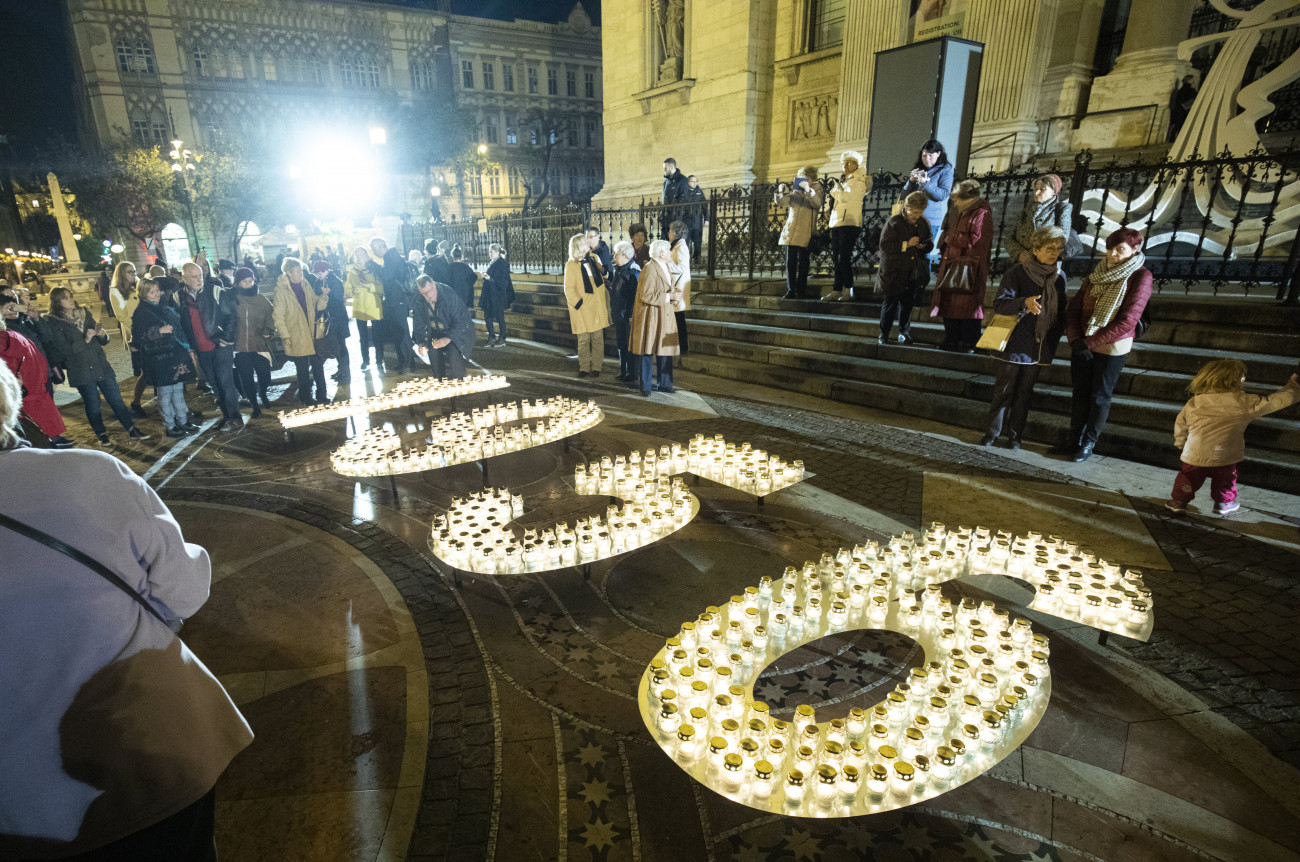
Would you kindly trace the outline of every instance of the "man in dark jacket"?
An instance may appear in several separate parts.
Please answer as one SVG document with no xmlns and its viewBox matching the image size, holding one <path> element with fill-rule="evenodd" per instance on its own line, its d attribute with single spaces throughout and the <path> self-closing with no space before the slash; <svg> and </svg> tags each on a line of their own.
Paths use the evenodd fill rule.
<svg viewBox="0 0 1300 862">
<path fill-rule="evenodd" d="M 414 355 L 408 321 L 412 300 L 412 269 L 395 248 L 390 248 L 384 239 L 376 237 L 369 242 L 373 259 L 368 266 L 383 286 L 382 308 L 383 312 L 383 325 L 387 333 L 387 339 L 396 347 L 398 365 L 392 371 L 397 374 L 410 374 L 413 367 Z"/>
<path fill-rule="evenodd" d="M 193 350 L 204 377 L 211 386 L 223 418 L 216 430 L 225 431 L 242 427 L 243 422 L 238 403 L 238 394 L 234 381 L 234 346 L 237 334 L 237 315 L 233 292 L 218 296 L 220 282 L 216 279 L 205 279 L 198 264 L 187 262 L 182 267 L 184 287 L 179 296 L 179 315 L 186 340 Z"/>
<path fill-rule="evenodd" d="M 432 377 L 459 379 L 466 377 L 468 359 L 472 354 L 475 338 L 475 328 L 472 314 L 455 292 L 444 285 L 442 289 L 429 275 L 421 275 L 417 281 L 419 296 L 413 306 L 417 342 L 427 349 Z"/>
<path fill-rule="evenodd" d="M 668 239 L 667 229 L 670 223 L 681 218 L 682 206 L 687 199 L 688 183 L 686 176 L 677 168 L 677 164 L 674 158 L 670 157 L 663 161 L 663 174 L 665 178 L 663 188 L 662 199 L 667 208 L 662 220 L 663 234 L 661 238 Z"/>
<path fill-rule="evenodd" d="M 707 227 L 707 205 L 704 192 L 699 186 L 696 176 L 692 174 L 688 176 L 686 197 L 687 207 L 682 220 L 686 223 L 690 234 L 689 239 L 693 260 L 699 261 L 701 252 L 703 232 Z"/>
<path fill-rule="evenodd" d="M 423 269 L 424 274 L 428 275 L 438 283 L 451 284 L 451 269 L 450 246 L 446 240 L 439 241 L 434 248 L 432 240 L 427 240 L 425 248 L 427 256 Z"/>
<path fill-rule="evenodd" d="M 327 311 L 330 323 L 329 339 L 332 343 L 333 354 L 337 361 L 337 369 L 332 379 L 341 383 L 350 383 L 350 362 L 347 345 L 347 339 L 350 334 L 350 325 L 345 302 L 343 281 L 332 271 L 331 265 L 327 258 L 314 262 L 311 267 L 312 275 L 309 280 L 318 296 L 324 286 L 329 288 Z"/>
<path fill-rule="evenodd" d="M 610 294 L 610 310 L 616 332 L 616 340 L 620 364 L 619 382 L 637 383 L 641 358 L 631 352 L 630 335 L 632 318 L 641 268 L 634 260 L 632 244 L 628 242 L 621 242 L 615 245 L 613 271 L 608 282 Z"/>
<path fill-rule="evenodd" d="M 222 288 L 227 289 L 233 289 L 234 285 L 234 273 L 237 265 L 232 261 L 227 259 L 219 259 L 217 279 L 218 277 Z"/>
</svg>

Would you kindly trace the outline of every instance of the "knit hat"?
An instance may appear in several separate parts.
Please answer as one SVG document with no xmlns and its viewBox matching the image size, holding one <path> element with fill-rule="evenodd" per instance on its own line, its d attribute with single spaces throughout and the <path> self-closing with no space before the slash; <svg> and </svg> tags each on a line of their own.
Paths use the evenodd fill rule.
<svg viewBox="0 0 1300 862">
<path fill-rule="evenodd" d="M 311 271 L 316 274 L 321 274 L 327 272 L 331 269 L 330 264 L 325 260 L 317 260 L 311 264 Z"/>
<path fill-rule="evenodd" d="M 1059 195 L 1063 186 L 1062 178 L 1055 174 L 1047 174 L 1039 179 L 1051 188 L 1054 196 Z"/>
<path fill-rule="evenodd" d="M 234 277 L 234 282 L 237 286 L 245 279 L 249 278 L 256 279 L 255 271 L 247 267 L 241 267 L 236 270 Z"/>
</svg>

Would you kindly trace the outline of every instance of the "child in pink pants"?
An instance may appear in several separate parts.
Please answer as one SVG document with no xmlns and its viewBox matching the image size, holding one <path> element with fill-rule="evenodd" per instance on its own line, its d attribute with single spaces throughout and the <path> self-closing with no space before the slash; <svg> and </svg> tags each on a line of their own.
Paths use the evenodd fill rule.
<svg viewBox="0 0 1300 862">
<path fill-rule="evenodd" d="M 1236 482 L 1237 464 L 1245 458 L 1244 430 L 1256 418 L 1283 409 L 1300 400 L 1300 375 L 1293 374 L 1285 386 L 1268 396 L 1249 395 L 1243 391 L 1247 370 L 1244 362 L 1233 358 L 1210 361 L 1198 373 L 1187 388 L 1192 396 L 1178 416 L 1175 425 L 1175 443 L 1182 448 L 1181 465 L 1166 509 L 1181 515 L 1205 481 L 1210 480 L 1215 515 L 1228 515 L 1238 509 Z"/>
</svg>

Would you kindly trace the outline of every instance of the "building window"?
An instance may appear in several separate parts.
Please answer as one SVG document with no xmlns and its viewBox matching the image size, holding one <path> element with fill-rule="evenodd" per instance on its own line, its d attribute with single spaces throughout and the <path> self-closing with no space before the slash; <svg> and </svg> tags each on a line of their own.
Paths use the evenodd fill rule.
<svg viewBox="0 0 1300 862">
<path fill-rule="evenodd" d="M 845 15 L 846 0 L 814 0 L 810 5 L 809 32 L 809 51 L 818 50 L 842 43 L 843 38 L 843 30 Z"/>
<path fill-rule="evenodd" d="M 596 124 L 594 119 L 589 118 L 585 120 L 585 144 L 587 148 L 595 148 L 597 145 Z"/>
<path fill-rule="evenodd" d="M 518 143 L 518 128 L 517 130 L 518 119 L 516 115 L 511 114 L 507 114 L 505 118 L 505 144 L 514 145 Z"/>
<path fill-rule="evenodd" d="M 432 91 L 435 87 L 435 80 L 434 65 L 432 61 L 427 59 L 418 59 L 411 62 L 412 87 L 416 91 Z"/>
<path fill-rule="evenodd" d="M 195 72 L 200 76 L 205 75 L 209 72 L 207 52 L 201 48 L 196 48 L 193 52 L 193 60 Z"/>
<path fill-rule="evenodd" d="M 576 70 L 566 70 L 566 91 L 568 96 L 572 98 L 577 98 L 577 74 Z"/>
<path fill-rule="evenodd" d="M 483 189 L 482 182 L 482 178 L 481 174 L 476 173 L 469 176 L 466 181 L 469 189 L 469 194 L 478 196 L 482 194 Z"/>
<path fill-rule="evenodd" d="M 470 60 L 462 60 L 462 86 L 466 89 L 474 89 L 474 75 L 473 62 Z"/>
<path fill-rule="evenodd" d="M 507 63 L 503 65 L 503 90 L 507 92 L 514 92 L 514 69 L 512 64 Z"/>
<path fill-rule="evenodd" d="M 538 94 L 538 68 L 531 66 L 527 67 L 528 91 L 529 94 Z"/>
<path fill-rule="evenodd" d="M 569 147 L 576 147 L 578 143 L 578 135 L 576 125 L 576 123 L 569 123 L 566 132 L 566 140 Z"/>
<path fill-rule="evenodd" d="M 277 65 L 274 57 L 268 54 L 263 56 L 262 60 L 263 74 L 263 78 L 267 81 L 273 82 L 277 80 Z"/>
<path fill-rule="evenodd" d="M 232 51 L 228 56 L 228 61 L 229 77 L 239 79 L 244 78 L 245 72 L 243 62 L 244 57 L 237 53 Z"/>
<path fill-rule="evenodd" d="M 169 142 L 171 138 L 170 130 L 166 120 L 156 118 L 152 120 L 137 119 L 131 121 L 132 138 L 141 146 L 163 146 Z"/>
<path fill-rule="evenodd" d="M 319 57 L 313 55 L 307 60 L 306 72 L 304 80 L 308 83 L 320 85 L 325 83 L 326 75 L 324 63 Z"/>
<path fill-rule="evenodd" d="M 488 194 L 495 197 L 501 195 L 500 172 L 498 167 L 492 167 L 487 171 L 488 187 Z"/>
<path fill-rule="evenodd" d="M 579 172 L 576 166 L 570 166 L 568 175 L 569 189 L 569 194 L 572 196 L 578 194 L 580 189 Z"/>
<path fill-rule="evenodd" d="M 353 89 L 378 89 L 380 85 L 380 74 L 378 62 L 372 58 L 354 55 L 341 60 L 340 65 L 341 83 L 343 87 Z"/>
<path fill-rule="evenodd" d="M 533 145 L 539 145 L 541 141 L 541 134 L 537 125 L 530 126 L 530 143 Z"/>
<path fill-rule="evenodd" d="M 547 75 L 548 79 L 548 94 L 554 96 L 558 95 L 558 70 L 552 69 L 548 69 Z"/>
<path fill-rule="evenodd" d="M 498 129 L 497 118 L 493 117 L 486 118 L 484 127 L 485 133 L 485 143 L 492 144 L 496 144 L 499 142 L 498 137 Z"/>
<path fill-rule="evenodd" d="M 483 84 L 483 89 L 488 90 L 495 90 L 494 67 L 492 63 L 486 61 L 482 64 Z"/>
<path fill-rule="evenodd" d="M 509 196 L 516 196 L 520 194 L 521 179 L 519 169 L 511 166 L 508 170 Z"/>
<path fill-rule="evenodd" d="M 585 99 L 596 99 L 595 84 L 595 73 L 587 70 L 584 74 L 584 89 Z"/>
<path fill-rule="evenodd" d="M 132 134 L 133 138 L 139 146 L 149 146 L 149 125 L 148 121 L 142 120 L 131 120 Z"/>
<path fill-rule="evenodd" d="M 119 71 L 123 73 L 146 74 L 151 75 L 155 73 L 154 57 L 151 45 L 145 39 L 130 39 L 126 37 L 118 37 L 115 46 Z"/>
</svg>

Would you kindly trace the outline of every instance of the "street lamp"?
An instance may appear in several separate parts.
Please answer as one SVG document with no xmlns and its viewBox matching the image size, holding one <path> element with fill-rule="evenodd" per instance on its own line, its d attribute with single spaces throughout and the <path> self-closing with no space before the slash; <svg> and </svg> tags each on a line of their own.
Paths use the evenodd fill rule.
<svg viewBox="0 0 1300 862">
<path fill-rule="evenodd" d="M 387 143 L 387 133 L 385 127 L 375 126 L 369 127 L 369 137 L 371 144 L 378 145 L 383 145 Z"/>
<path fill-rule="evenodd" d="M 172 171 L 181 174 L 181 183 L 183 187 L 186 212 L 190 236 L 192 237 L 193 249 L 198 249 L 196 226 L 194 220 L 192 206 L 193 197 L 189 180 L 190 172 L 196 170 L 196 164 L 202 157 L 191 150 L 184 148 L 184 141 L 180 139 L 175 139 L 170 142 L 173 148 L 168 155 L 173 159 L 171 166 Z"/>
</svg>

